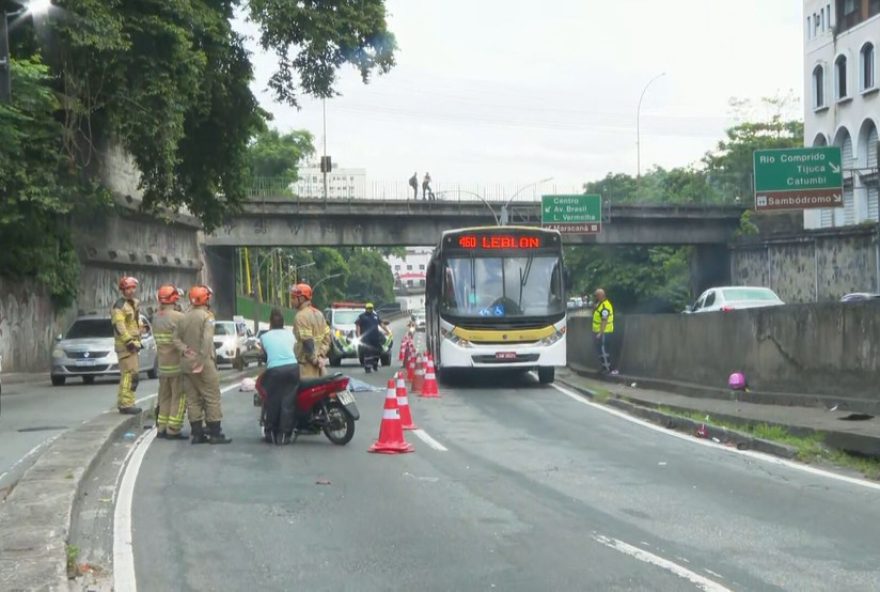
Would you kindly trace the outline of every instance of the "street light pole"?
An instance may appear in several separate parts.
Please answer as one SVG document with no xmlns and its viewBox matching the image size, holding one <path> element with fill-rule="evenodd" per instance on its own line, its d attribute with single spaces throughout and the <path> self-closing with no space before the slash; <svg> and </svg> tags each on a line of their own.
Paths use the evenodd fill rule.
<svg viewBox="0 0 880 592">
<path fill-rule="evenodd" d="M 486 206 L 492 214 L 494 219 L 497 226 L 501 225 L 498 217 L 488 201 L 485 200 L 482 196 L 475 192 L 459 189 L 449 190 L 440 191 L 435 194 L 439 196 L 448 193 L 457 193 L 459 194 L 463 193 L 467 194 L 472 195 L 480 199 Z"/>
<path fill-rule="evenodd" d="M 640 96 L 637 109 L 637 179 L 640 179 L 641 166 L 640 161 L 640 114 L 642 101 L 648 89 L 653 82 L 667 74 L 663 72 L 651 79 L 644 87 Z"/>
<path fill-rule="evenodd" d="M 323 278 L 316 283 L 312 286 L 313 294 L 321 284 L 328 280 L 333 279 L 339 277 L 343 275 L 342 273 L 335 273 L 337 274 L 332 274 Z"/>
<path fill-rule="evenodd" d="M 543 179 L 527 185 L 521 188 L 512 195 L 502 207 L 501 212 L 501 219 L 500 226 L 507 226 L 509 219 L 508 207 L 515 197 L 527 189 L 554 180 L 551 176 L 550 178 Z"/>
</svg>

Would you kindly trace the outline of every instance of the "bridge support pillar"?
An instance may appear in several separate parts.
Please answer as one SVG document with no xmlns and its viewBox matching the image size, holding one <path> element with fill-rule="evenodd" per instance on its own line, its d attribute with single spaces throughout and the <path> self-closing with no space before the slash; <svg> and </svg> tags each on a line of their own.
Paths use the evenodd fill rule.
<svg viewBox="0 0 880 592">
<path fill-rule="evenodd" d="M 205 247 L 206 275 L 205 281 L 214 291 L 212 308 L 217 319 L 231 319 L 235 311 L 236 289 L 236 249 L 232 247 Z"/>
<path fill-rule="evenodd" d="M 730 251 L 726 245 L 709 244 L 695 246 L 690 262 L 691 280 L 691 290 L 695 298 L 705 290 L 711 287 L 729 285 L 731 280 L 730 265 Z"/>
</svg>

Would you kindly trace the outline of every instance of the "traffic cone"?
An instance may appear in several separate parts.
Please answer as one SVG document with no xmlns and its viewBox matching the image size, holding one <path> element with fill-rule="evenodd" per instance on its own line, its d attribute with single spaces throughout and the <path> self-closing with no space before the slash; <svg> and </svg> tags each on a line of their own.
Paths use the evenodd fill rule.
<svg viewBox="0 0 880 592">
<path fill-rule="evenodd" d="M 396 393 L 398 405 L 400 413 L 402 428 L 404 430 L 412 430 L 417 428 L 412 419 L 410 407 L 408 403 L 408 395 L 404 379 L 402 373 L 398 373 L 396 379 Z M 392 381 L 389 381 L 389 387 Z"/>
<path fill-rule="evenodd" d="M 398 358 L 400 362 L 403 362 L 405 356 L 407 344 L 408 342 L 406 338 L 404 338 L 404 339 L 401 343 L 399 350 L 399 358 Z"/>
<path fill-rule="evenodd" d="M 426 363 L 426 368 L 423 387 L 420 396 L 424 398 L 438 398 L 440 397 L 438 385 L 436 378 L 436 374 L 433 360 L 429 357 Z"/>
<path fill-rule="evenodd" d="M 413 382 L 415 376 L 416 366 L 416 362 L 415 353 L 414 351 L 409 354 L 407 369 L 407 381 L 411 383 Z"/>
<path fill-rule="evenodd" d="M 389 380 L 386 395 L 382 421 L 380 427 L 379 439 L 367 450 L 372 453 L 394 454 L 414 452 L 413 446 L 405 441 L 397 401 L 397 396 L 395 390 L 394 380 Z"/>
<path fill-rule="evenodd" d="M 424 361 L 421 354 L 416 357 L 414 376 L 412 381 L 411 390 L 415 393 L 421 393 L 424 384 L 425 374 L 425 368 Z"/>
<path fill-rule="evenodd" d="M 409 361 L 412 355 L 412 341 L 408 341 L 404 349 L 403 362 L 402 366 L 406 370 L 409 366 Z"/>
</svg>

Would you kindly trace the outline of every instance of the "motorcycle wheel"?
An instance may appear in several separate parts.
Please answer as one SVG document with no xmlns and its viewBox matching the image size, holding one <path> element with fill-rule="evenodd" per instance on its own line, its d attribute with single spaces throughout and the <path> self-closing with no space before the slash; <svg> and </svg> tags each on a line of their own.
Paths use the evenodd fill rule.
<svg viewBox="0 0 880 592">
<path fill-rule="evenodd" d="M 328 405 L 328 424 L 323 427 L 323 431 L 325 435 L 333 444 L 340 445 L 345 445 L 353 438 L 355 430 L 355 424 L 354 419 L 343 409 L 345 408 L 338 404 Z"/>
</svg>

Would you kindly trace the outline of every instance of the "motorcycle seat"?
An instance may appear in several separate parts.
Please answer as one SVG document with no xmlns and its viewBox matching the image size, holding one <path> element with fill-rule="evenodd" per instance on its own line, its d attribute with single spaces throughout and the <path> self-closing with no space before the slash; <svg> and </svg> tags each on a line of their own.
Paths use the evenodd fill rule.
<svg viewBox="0 0 880 592">
<path fill-rule="evenodd" d="M 330 383 L 340 379 L 344 376 L 340 371 L 339 372 L 318 378 L 306 379 L 301 380 L 298 389 L 301 390 Z"/>
</svg>

